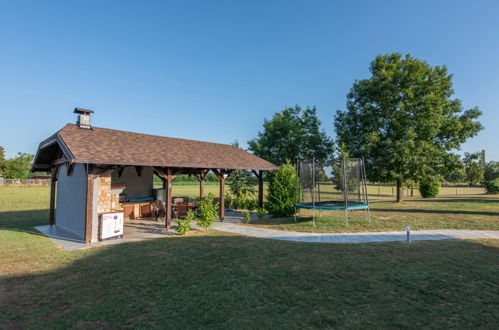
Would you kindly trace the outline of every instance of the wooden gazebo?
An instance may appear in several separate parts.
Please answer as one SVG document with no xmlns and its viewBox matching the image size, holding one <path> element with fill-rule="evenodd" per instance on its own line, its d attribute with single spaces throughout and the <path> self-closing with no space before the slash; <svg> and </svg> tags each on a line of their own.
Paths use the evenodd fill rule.
<svg viewBox="0 0 499 330">
<path fill-rule="evenodd" d="M 158 136 L 117 130 L 78 124 L 69 124 L 41 143 L 34 160 L 32 171 L 45 171 L 51 173 L 50 224 L 55 224 L 55 217 L 57 182 L 61 175 L 71 176 L 76 166 L 83 169 L 85 197 L 85 241 L 90 241 L 91 231 L 96 197 L 93 185 L 98 183 L 97 178 L 111 172 L 120 177 L 126 168 L 132 167 L 139 177 L 146 168 L 156 174 L 163 180 L 166 191 L 167 214 L 165 224 L 168 229 L 171 225 L 172 180 L 179 174 L 189 174 L 197 177 L 200 184 L 200 198 L 204 197 L 204 179 L 211 170 L 220 180 L 220 219 L 224 219 L 224 186 L 225 180 L 230 172 L 237 169 L 250 170 L 255 174 L 259 181 L 258 198 L 259 207 L 263 205 L 263 172 L 275 170 L 276 166 L 252 154 L 229 145 Z"/>
</svg>

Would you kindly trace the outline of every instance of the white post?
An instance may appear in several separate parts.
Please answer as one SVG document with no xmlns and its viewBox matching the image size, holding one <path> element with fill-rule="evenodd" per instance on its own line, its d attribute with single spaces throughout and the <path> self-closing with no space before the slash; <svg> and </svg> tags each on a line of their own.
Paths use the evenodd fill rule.
<svg viewBox="0 0 499 330">
<path fill-rule="evenodd" d="M 410 224 L 407 224 L 406 227 L 407 238 L 407 242 L 410 242 L 411 241 L 410 234 Z"/>
</svg>

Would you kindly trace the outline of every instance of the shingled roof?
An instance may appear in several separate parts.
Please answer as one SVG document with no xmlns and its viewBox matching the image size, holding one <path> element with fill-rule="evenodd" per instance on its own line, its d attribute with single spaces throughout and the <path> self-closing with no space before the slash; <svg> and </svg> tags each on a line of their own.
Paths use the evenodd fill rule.
<svg viewBox="0 0 499 330">
<path fill-rule="evenodd" d="M 278 167 L 250 153 L 229 145 L 152 135 L 95 127 L 91 129 L 82 129 L 73 124 L 68 124 L 55 134 L 41 143 L 34 161 L 33 170 L 38 171 L 48 170 L 57 157 L 56 153 L 62 153 L 70 163 L 82 163 L 129 166 L 149 166 L 187 168 L 222 169 L 274 170 Z"/>
</svg>

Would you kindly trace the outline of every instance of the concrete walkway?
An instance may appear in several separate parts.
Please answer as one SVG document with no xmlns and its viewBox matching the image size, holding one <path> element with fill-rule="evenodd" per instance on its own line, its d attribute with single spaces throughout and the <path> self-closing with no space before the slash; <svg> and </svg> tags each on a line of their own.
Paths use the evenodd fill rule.
<svg viewBox="0 0 499 330">
<path fill-rule="evenodd" d="M 234 223 L 217 221 L 211 228 L 217 230 L 225 232 L 260 238 L 289 241 L 302 242 L 337 243 L 360 243 L 383 242 L 406 241 L 406 232 L 373 232 L 351 233 L 312 233 L 294 232 L 277 230 L 240 225 Z M 424 240 L 465 239 L 499 239 L 499 231 L 471 230 L 421 230 L 417 231 L 411 231 L 411 241 Z"/>
</svg>

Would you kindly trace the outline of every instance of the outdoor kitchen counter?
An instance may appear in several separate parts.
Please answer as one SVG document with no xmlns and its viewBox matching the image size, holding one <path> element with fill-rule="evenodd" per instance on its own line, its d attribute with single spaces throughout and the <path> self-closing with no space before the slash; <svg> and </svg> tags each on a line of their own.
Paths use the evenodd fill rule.
<svg viewBox="0 0 499 330">
<path fill-rule="evenodd" d="M 121 202 L 120 205 L 122 206 L 124 214 L 124 219 L 135 219 L 151 217 L 152 215 L 152 209 L 153 209 L 152 205 L 155 201 L 140 201 L 136 202 L 132 201 L 125 202 Z"/>
</svg>

